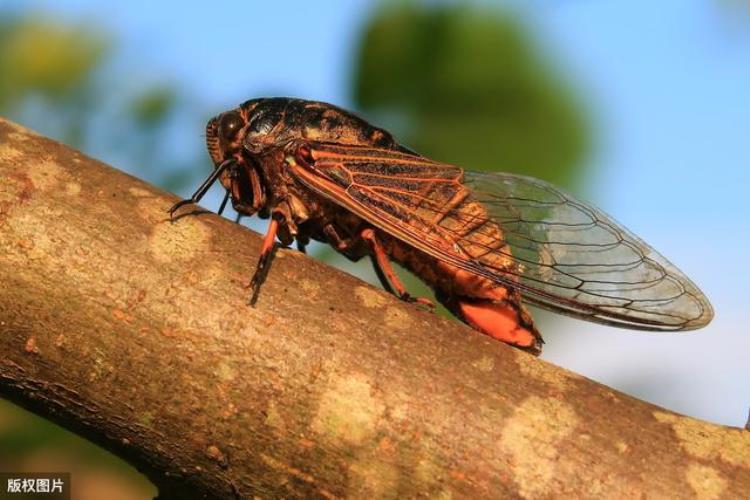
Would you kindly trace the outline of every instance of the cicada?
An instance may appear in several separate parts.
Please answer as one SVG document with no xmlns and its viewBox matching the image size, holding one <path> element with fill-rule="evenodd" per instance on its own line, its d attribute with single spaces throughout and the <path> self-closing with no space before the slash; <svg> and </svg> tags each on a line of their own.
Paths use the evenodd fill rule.
<svg viewBox="0 0 750 500">
<path fill-rule="evenodd" d="M 255 299 L 267 271 L 277 238 L 286 247 L 295 241 L 302 251 L 311 240 L 323 242 L 353 261 L 369 256 L 385 289 L 405 300 L 431 304 L 428 299 L 411 297 L 391 265 L 395 261 L 427 283 L 435 291 L 435 298 L 462 321 L 482 333 L 538 355 L 544 342 L 525 305 L 529 304 L 590 321 L 634 329 L 670 331 L 695 329 L 708 324 L 714 313 L 704 294 L 675 266 L 603 212 L 541 180 L 508 173 L 480 173 L 432 160 L 398 143 L 392 134 L 347 111 L 326 103 L 289 98 L 257 98 L 212 118 L 206 126 L 206 143 L 215 167 L 193 196 L 172 206 L 170 215 L 185 204 L 198 202 L 217 179 L 226 190 L 220 213 L 229 199 L 237 213 L 271 218 L 251 285 Z"/>
</svg>

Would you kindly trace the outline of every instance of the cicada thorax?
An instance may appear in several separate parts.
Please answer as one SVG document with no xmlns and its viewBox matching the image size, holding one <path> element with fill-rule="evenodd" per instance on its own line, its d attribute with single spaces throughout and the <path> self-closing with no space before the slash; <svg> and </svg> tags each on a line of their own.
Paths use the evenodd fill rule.
<svg viewBox="0 0 750 500">
<path fill-rule="evenodd" d="M 383 129 L 374 126 L 358 116 L 341 108 L 322 102 L 285 98 L 267 98 L 248 101 L 242 104 L 239 109 L 248 122 L 245 134 L 245 145 L 251 150 L 257 150 L 279 146 L 295 140 L 318 141 L 333 144 L 366 145 L 383 148 L 392 148 L 397 146 L 396 141 L 390 133 Z"/>
</svg>

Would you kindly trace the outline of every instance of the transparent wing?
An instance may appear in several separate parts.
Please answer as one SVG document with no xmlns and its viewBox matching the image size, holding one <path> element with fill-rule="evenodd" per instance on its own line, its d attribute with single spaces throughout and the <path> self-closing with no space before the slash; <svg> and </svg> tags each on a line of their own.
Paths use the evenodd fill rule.
<svg viewBox="0 0 750 500">
<path fill-rule="evenodd" d="M 681 330 L 698 328 L 707 324 L 713 316 L 712 308 L 704 295 L 683 273 L 648 245 L 601 211 L 574 198 L 548 183 L 532 178 L 512 174 L 465 172 L 464 184 L 471 189 L 473 196 L 485 206 L 489 216 L 502 227 L 504 238 L 518 264 L 519 283 L 527 300 L 543 307 L 601 322 L 635 328 L 662 330 Z"/>
</svg>

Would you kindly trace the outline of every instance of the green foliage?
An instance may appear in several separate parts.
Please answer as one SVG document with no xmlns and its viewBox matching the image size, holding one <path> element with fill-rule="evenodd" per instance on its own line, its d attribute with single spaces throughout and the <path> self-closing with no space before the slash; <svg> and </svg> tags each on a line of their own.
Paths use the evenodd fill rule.
<svg viewBox="0 0 750 500">
<path fill-rule="evenodd" d="M 354 96 L 357 103 L 367 114 L 396 133 L 407 145 L 433 158 L 477 170 L 502 170 L 528 174 L 562 184 L 570 184 L 579 171 L 589 147 L 587 124 L 576 99 L 538 52 L 518 19 L 494 9 L 460 5 L 437 5 L 429 7 L 408 3 L 387 5 L 366 28 L 360 46 L 354 74 Z"/>
<path fill-rule="evenodd" d="M 0 21 L 0 73 L 3 77 L 0 81 L 0 107 L 11 108 L 18 104 L 28 94 L 42 95 L 51 100 L 62 101 L 82 92 L 87 86 L 92 74 L 101 63 L 108 50 L 108 42 L 104 36 L 82 26 L 62 25 L 45 18 L 35 17 L 17 19 L 10 18 Z"/>
<path fill-rule="evenodd" d="M 175 190 L 186 188 L 194 181 L 193 172 L 204 170 L 198 166 L 206 160 L 201 142 L 180 149 L 177 154 L 169 139 L 180 126 L 189 127 L 188 136 L 194 137 L 192 130 L 202 130 L 204 117 L 191 116 L 190 111 L 196 112 L 195 102 L 178 116 L 178 110 L 185 101 L 177 85 L 159 80 L 157 84 L 130 76 L 139 72 L 132 68 L 116 68 L 110 64 L 115 54 L 116 44 L 105 32 L 83 24 L 68 24 L 36 14 L 0 17 L 0 113 L 43 133 L 73 146 L 168 189 Z M 161 165 L 158 169 L 148 168 L 155 164 Z"/>
<path fill-rule="evenodd" d="M 108 55 L 110 46 L 108 38 L 103 34 L 82 26 L 61 24 L 46 17 L 36 15 L 20 17 L 3 16 L 0 21 L 0 112 L 54 137 L 79 147 L 84 145 L 86 134 L 86 121 L 99 97 L 99 91 L 93 83 L 98 69 Z"/>
<path fill-rule="evenodd" d="M 177 103 L 177 97 L 173 89 L 165 86 L 161 86 L 148 89 L 140 95 L 136 96 L 132 103 L 132 115 L 136 125 L 148 129 L 152 129 L 159 126 L 167 118 L 174 108 Z"/>
</svg>

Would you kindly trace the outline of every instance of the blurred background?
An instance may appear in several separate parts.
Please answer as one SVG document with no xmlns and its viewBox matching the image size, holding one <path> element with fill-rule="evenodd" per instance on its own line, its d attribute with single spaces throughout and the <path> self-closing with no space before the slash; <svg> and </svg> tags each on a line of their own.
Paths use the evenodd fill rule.
<svg viewBox="0 0 750 500">
<path fill-rule="evenodd" d="M 749 270 L 745 260 L 750 239 L 746 198 L 750 188 L 748 130 L 750 119 L 750 1 L 724 0 L 602 3 L 585 1 L 380 2 L 376 1 L 286 2 L 282 8 L 271 2 L 216 1 L 203 5 L 136 0 L 114 4 L 89 0 L 7 1 L 0 3 L 0 114 L 182 196 L 188 196 L 211 167 L 203 142 L 205 120 L 254 96 L 294 96 L 327 101 L 349 108 L 395 133 L 403 143 L 430 157 L 477 170 L 516 171 L 549 180 L 594 203 L 643 238 L 690 276 L 710 298 L 717 313 L 713 323 L 701 331 L 679 334 L 647 334 L 609 328 L 542 313 L 537 319 L 547 342 L 542 358 L 625 392 L 678 412 L 724 424 L 744 426 L 750 404 Z M 150 498 L 156 491 L 140 474 L 108 453 L 8 403 L 0 403 L 0 470 L 72 470 L 76 498 Z M 314 254 L 374 282 L 368 263 L 351 265 L 326 248 L 316 247 Z M 201 204 L 215 211 L 222 195 L 216 188 Z M 250 227 L 263 232 L 263 222 L 243 220 Z"/>
</svg>

